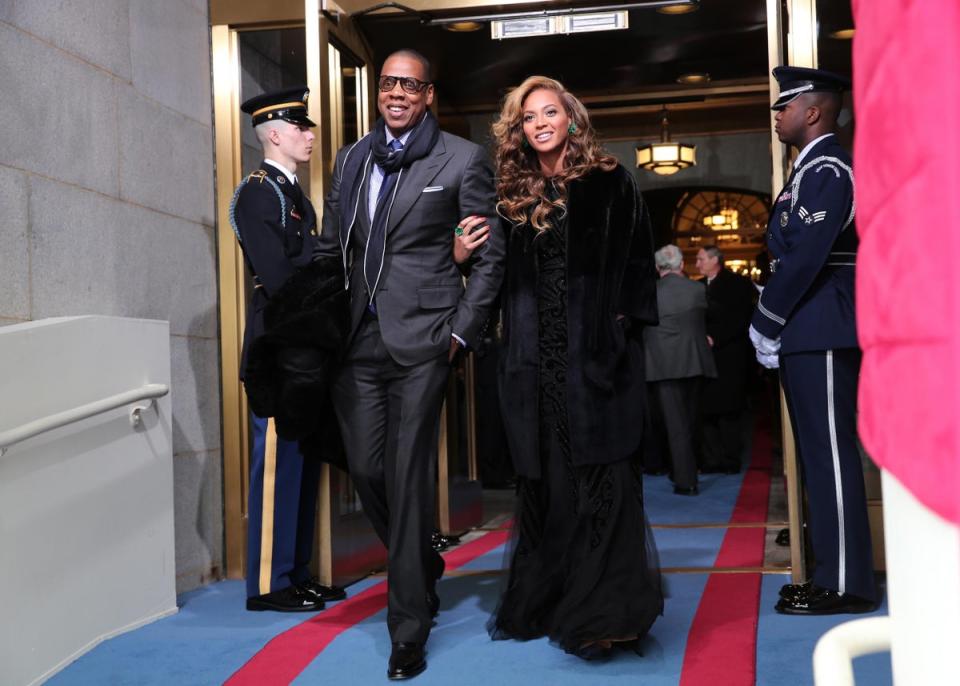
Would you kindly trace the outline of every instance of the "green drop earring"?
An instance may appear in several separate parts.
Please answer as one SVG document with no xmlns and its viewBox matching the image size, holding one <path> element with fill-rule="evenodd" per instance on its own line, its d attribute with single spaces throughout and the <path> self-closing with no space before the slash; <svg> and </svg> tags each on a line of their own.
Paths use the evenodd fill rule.
<svg viewBox="0 0 960 686">
<path fill-rule="evenodd" d="M 524 149 L 528 149 L 530 146 L 528 139 L 524 136 L 521 140 L 521 147 Z"/>
<path fill-rule="evenodd" d="M 577 126 L 574 121 L 573 123 L 572 120 L 568 127 L 568 134 L 574 134 L 577 130 Z"/>
</svg>

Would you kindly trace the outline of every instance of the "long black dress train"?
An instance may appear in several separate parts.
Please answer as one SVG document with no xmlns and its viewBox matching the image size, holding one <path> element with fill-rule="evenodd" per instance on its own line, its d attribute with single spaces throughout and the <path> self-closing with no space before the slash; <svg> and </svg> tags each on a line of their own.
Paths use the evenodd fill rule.
<svg viewBox="0 0 960 686">
<path fill-rule="evenodd" d="M 664 608 L 657 554 L 644 516 L 641 466 L 630 459 L 603 465 L 573 466 L 570 456 L 566 398 L 567 345 L 566 226 L 562 220 L 535 239 L 538 263 L 539 373 L 539 438 L 542 479 L 520 478 L 518 503 L 509 555 L 509 576 L 498 607 L 487 626 L 493 639 L 530 639 L 547 636 L 569 652 L 576 653 L 585 642 L 643 637 Z"/>
</svg>

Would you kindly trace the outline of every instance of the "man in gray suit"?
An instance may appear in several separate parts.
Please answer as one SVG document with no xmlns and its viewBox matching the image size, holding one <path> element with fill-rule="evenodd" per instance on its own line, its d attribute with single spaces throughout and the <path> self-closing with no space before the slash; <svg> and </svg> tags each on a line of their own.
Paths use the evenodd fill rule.
<svg viewBox="0 0 960 686">
<path fill-rule="evenodd" d="M 505 243 L 496 212 L 492 168 L 482 147 L 441 131 L 428 108 L 434 96 L 428 61 L 416 51 L 402 50 L 387 57 L 378 80 L 380 117 L 371 133 L 337 153 L 331 188 L 325 202 L 320 254 L 342 255 L 351 303 L 352 340 L 332 393 L 342 431 L 350 470 L 365 510 L 389 553 L 388 625 L 393 646 L 387 672 L 390 679 L 408 679 L 426 669 L 424 646 L 439 602 L 434 588 L 443 571 L 443 560 L 430 547 L 436 495 L 436 461 L 439 413 L 452 361 L 461 348 L 475 346 L 501 283 Z M 489 218 L 489 239 L 473 256 L 466 288 L 453 258 L 453 243 L 459 220 L 472 215 Z"/>
<path fill-rule="evenodd" d="M 654 258 L 660 277 L 657 286 L 658 326 L 644 328 L 644 337 L 647 380 L 651 387 L 652 400 L 659 403 L 665 425 L 673 467 L 674 493 L 682 495 L 698 495 L 696 457 L 694 452 L 697 408 L 700 382 L 704 377 L 716 377 L 716 371 L 706 332 L 707 293 L 702 284 L 688 279 L 684 274 L 682 253 L 676 245 L 667 245 L 656 252 Z"/>
</svg>

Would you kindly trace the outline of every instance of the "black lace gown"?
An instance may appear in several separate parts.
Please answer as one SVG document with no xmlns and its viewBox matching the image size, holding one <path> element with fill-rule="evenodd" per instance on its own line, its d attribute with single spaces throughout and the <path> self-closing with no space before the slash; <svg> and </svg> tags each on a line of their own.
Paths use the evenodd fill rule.
<svg viewBox="0 0 960 686">
<path fill-rule="evenodd" d="M 535 239 L 538 263 L 539 381 L 541 479 L 521 479 L 509 559 L 509 575 L 501 599 L 488 627 L 493 639 L 530 639 L 547 636 L 569 652 L 576 652 L 584 643 L 604 639 L 643 638 L 664 607 L 657 555 L 643 509 L 642 472 L 633 459 L 605 465 L 573 466 L 570 456 L 566 398 L 567 345 L 566 226 L 562 220 Z"/>
</svg>

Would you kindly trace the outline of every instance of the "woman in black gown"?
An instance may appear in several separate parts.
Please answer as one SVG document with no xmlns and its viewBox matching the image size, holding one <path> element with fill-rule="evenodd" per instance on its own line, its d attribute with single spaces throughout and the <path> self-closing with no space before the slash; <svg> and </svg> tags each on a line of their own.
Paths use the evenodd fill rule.
<svg viewBox="0 0 960 686">
<path fill-rule="evenodd" d="M 497 145 L 498 209 L 511 225 L 502 301 L 504 348 L 501 365 L 501 401 L 506 432 L 519 479 L 519 496 L 506 587 L 488 628 L 494 639 L 549 637 L 569 652 L 588 659 L 606 655 L 614 644 L 636 646 L 662 611 L 663 601 L 655 548 L 645 520 L 640 466 L 632 459 L 642 441 L 645 397 L 641 329 L 657 321 L 652 242 L 648 216 L 632 175 L 599 147 L 584 106 L 556 80 L 532 76 L 508 95 L 493 130 Z M 456 253 L 459 262 L 485 241 L 483 218 L 469 217 L 461 221 Z"/>
</svg>

